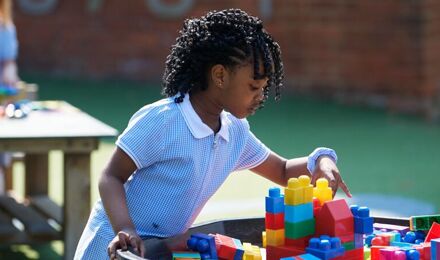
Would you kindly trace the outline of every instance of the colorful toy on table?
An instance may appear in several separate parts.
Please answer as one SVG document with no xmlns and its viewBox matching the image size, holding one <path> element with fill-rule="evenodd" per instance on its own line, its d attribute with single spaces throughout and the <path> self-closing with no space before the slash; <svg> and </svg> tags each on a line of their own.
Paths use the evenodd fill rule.
<svg viewBox="0 0 440 260">
<path fill-rule="evenodd" d="M 225 259 L 242 260 L 244 252 L 244 249 L 242 244 L 240 240 L 223 235 L 219 234 L 218 234 L 217 234 L 211 236 L 214 236 L 216 249 L 217 251 L 217 255 L 219 259 Z"/>
<path fill-rule="evenodd" d="M 440 215 L 423 215 L 421 216 L 414 216 L 410 217 L 410 230 L 414 231 L 421 230 L 426 231 L 430 229 L 433 223 L 440 223 Z"/>
<path fill-rule="evenodd" d="M 322 236 L 319 238 L 314 238 L 310 239 L 309 244 L 310 245 L 306 248 L 306 252 L 315 256 L 321 259 L 326 260 L 334 258 L 343 255 L 345 251 L 344 247 L 342 247 L 341 240 L 336 237 Z"/>
<path fill-rule="evenodd" d="M 431 239 L 431 259 L 435 260 L 439 260 L 440 258 L 440 238 L 435 238 L 437 239 Z"/>
<path fill-rule="evenodd" d="M 173 260 L 184 260 L 197 259 L 201 259 L 200 253 L 196 252 L 173 252 L 172 254 Z"/>
<path fill-rule="evenodd" d="M 245 251 L 244 250 L 243 260 L 262 260 L 262 258 L 261 251 L 259 247 L 250 243 L 243 243 L 243 247 Z"/>
<path fill-rule="evenodd" d="M 193 234 L 187 242 L 187 245 L 189 249 L 196 251 L 200 253 L 201 259 L 218 259 L 217 254 L 215 242 L 215 238 L 212 236 L 204 234 L 198 233 L 197 234 Z"/>
<path fill-rule="evenodd" d="M 295 256 L 282 258 L 279 260 L 318 260 L 321 259 L 313 255 L 309 254 L 303 254 L 301 255 Z"/>
</svg>

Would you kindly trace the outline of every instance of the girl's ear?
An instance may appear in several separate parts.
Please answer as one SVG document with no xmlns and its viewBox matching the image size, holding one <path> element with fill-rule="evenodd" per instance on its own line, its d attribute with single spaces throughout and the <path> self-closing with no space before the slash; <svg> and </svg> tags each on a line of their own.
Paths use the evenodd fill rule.
<svg viewBox="0 0 440 260">
<path fill-rule="evenodd" d="M 211 78 L 215 87 L 223 88 L 224 86 L 225 81 L 227 80 L 228 72 L 224 66 L 220 64 L 215 64 L 211 69 Z"/>
</svg>

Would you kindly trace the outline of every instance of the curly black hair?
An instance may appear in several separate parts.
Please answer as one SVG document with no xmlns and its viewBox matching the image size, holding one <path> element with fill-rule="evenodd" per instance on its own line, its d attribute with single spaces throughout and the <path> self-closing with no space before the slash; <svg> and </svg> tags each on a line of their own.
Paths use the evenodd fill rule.
<svg viewBox="0 0 440 260">
<path fill-rule="evenodd" d="M 280 47 L 266 31 L 263 27 L 263 23 L 259 18 L 251 16 L 239 9 L 229 9 L 220 11 L 212 11 L 200 18 L 186 19 L 175 44 L 171 47 L 171 53 L 167 56 L 165 71 L 163 77 L 163 94 L 169 97 L 181 94 L 174 99 L 176 103 L 182 102 L 185 94 L 192 90 L 205 90 L 209 84 L 207 76 L 210 68 L 216 64 L 220 64 L 231 69 L 238 65 L 253 61 L 254 65 L 254 79 L 260 79 L 268 77 L 268 83 L 264 90 L 264 96 L 262 104 L 266 101 L 272 88 L 275 90 L 275 100 L 279 99 L 284 75 Z M 261 76 L 259 73 L 259 60 L 263 60 L 264 72 Z"/>
</svg>

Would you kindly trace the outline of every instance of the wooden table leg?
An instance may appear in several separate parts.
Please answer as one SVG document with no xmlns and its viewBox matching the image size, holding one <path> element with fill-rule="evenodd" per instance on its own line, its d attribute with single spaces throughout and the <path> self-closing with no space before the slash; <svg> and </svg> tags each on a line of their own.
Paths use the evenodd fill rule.
<svg viewBox="0 0 440 260">
<path fill-rule="evenodd" d="M 83 153 L 65 153 L 64 158 L 64 259 L 73 259 L 77 244 L 88 219 L 90 212 L 90 172 L 91 152 L 85 152 Z"/>
<path fill-rule="evenodd" d="M 44 195 L 48 195 L 48 152 L 44 153 L 29 153 L 25 155 L 25 196 Z"/>
</svg>

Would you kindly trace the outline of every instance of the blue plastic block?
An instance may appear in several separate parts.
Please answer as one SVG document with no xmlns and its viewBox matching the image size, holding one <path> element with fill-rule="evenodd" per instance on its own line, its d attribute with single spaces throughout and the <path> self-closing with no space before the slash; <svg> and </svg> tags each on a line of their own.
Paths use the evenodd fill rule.
<svg viewBox="0 0 440 260">
<path fill-rule="evenodd" d="M 431 242 L 431 259 L 435 259 L 436 260 L 440 258 L 440 238 L 436 238 L 438 239 L 432 239 Z"/>
<path fill-rule="evenodd" d="M 215 238 L 212 236 L 200 233 L 195 234 L 191 235 L 190 239 L 187 240 L 187 245 L 189 249 L 200 252 L 201 258 L 202 259 L 217 259 L 217 253 L 215 243 Z"/>
<path fill-rule="evenodd" d="M 285 212 L 284 217 L 284 221 L 292 223 L 296 223 L 311 219 L 313 218 L 313 203 L 305 203 L 307 204 L 289 205 L 285 205 L 284 212 Z"/>
<path fill-rule="evenodd" d="M 319 258 L 314 256 L 315 255 L 309 254 L 304 254 L 297 256 L 301 258 L 299 259 L 306 260 L 319 260 Z"/>
<path fill-rule="evenodd" d="M 364 234 L 360 234 L 356 233 L 354 235 L 354 244 L 355 248 L 363 248 L 364 246 L 364 237 L 363 239 Z"/>
<path fill-rule="evenodd" d="M 365 239 L 365 245 L 368 245 L 366 246 L 371 247 L 371 243 L 372 239 L 376 236 L 372 234 L 370 235 L 368 235 Z"/>
<path fill-rule="evenodd" d="M 236 251 L 234 256 L 234 260 L 242 260 L 244 253 L 244 249 L 240 240 L 233 238 L 232 239 L 236 248 Z"/>
<path fill-rule="evenodd" d="M 414 244 L 416 239 L 416 235 L 415 232 L 411 231 L 410 231 L 406 233 L 404 239 L 403 237 L 403 242 L 409 243 L 413 243 Z"/>
<path fill-rule="evenodd" d="M 373 219 L 374 218 L 370 217 L 370 212 L 368 207 L 359 207 L 356 205 L 352 205 L 350 208 L 352 213 L 354 217 L 354 231 L 355 233 L 364 234 L 369 234 L 373 233 Z"/>
<path fill-rule="evenodd" d="M 280 190 L 278 187 L 274 187 L 269 189 L 269 196 L 265 196 L 265 206 L 266 212 L 275 213 L 279 213 L 284 212 L 284 196 L 280 194 Z"/>
<path fill-rule="evenodd" d="M 390 242 L 390 246 L 393 246 L 403 248 L 413 248 L 414 244 L 410 243 L 402 242 L 397 242 L 393 241 L 395 242 Z"/>
<path fill-rule="evenodd" d="M 419 260 L 420 258 L 420 254 L 417 250 L 413 249 L 409 249 L 411 250 L 406 250 L 406 259 L 409 260 Z"/>
<path fill-rule="evenodd" d="M 319 238 L 313 238 L 309 240 L 309 245 L 306 249 L 306 252 L 324 260 L 330 259 L 344 254 L 345 250 L 341 243 L 341 241 L 339 238 L 335 237 L 328 239 L 328 236 L 322 236 Z"/>
</svg>

